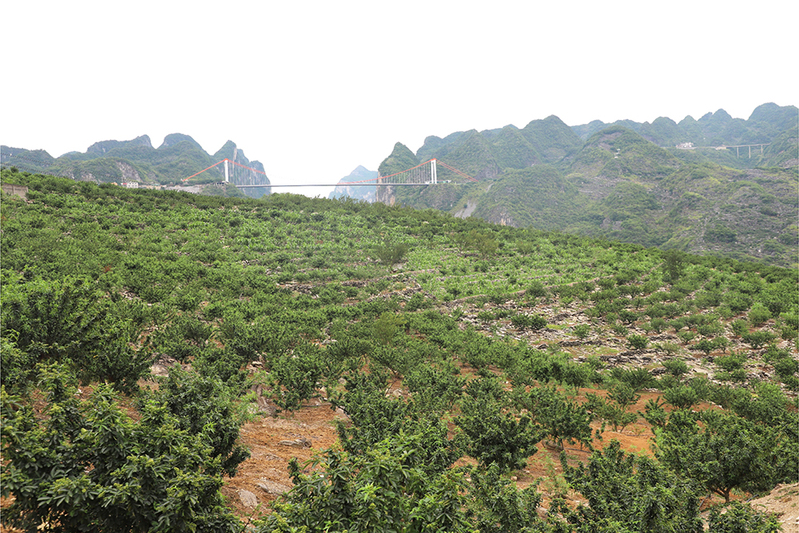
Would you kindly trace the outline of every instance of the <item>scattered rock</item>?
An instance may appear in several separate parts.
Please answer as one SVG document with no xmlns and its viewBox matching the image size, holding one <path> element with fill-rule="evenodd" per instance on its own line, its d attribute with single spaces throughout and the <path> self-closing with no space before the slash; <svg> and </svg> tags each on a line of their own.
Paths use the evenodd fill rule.
<svg viewBox="0 0 799 533">
<path fill-rule="evenodd" d="M 252 508 L 256 507 L 259 503 L 255 494 L 247 490 L 242 489 L 238 491 L 240 500 L 245 507 Z"/>
<path fill-rule="evenodd" d="M 291 487 L 270 480 L 264 479 L 260 479 L 256 486 L 261 489 L 268 494 L 276 495 L 280 495 L 284 493 L 289 491 Z"/>
<path fill-rule="evenodd" d="M 282 440 L 278 443 L 283 446 L 306 448 L 312 447 L 312 443 L 307 438 L 302 437 L 292 440 Z"/>
<path fill-rule="evenodd" d="M 170 368 L 175 365 L 179 364 L 176 359 L 166 356 L 162 356 L 150 367 L 151 375 L 160 377 L 164 377 L 168 376 Z"/>
</svg>

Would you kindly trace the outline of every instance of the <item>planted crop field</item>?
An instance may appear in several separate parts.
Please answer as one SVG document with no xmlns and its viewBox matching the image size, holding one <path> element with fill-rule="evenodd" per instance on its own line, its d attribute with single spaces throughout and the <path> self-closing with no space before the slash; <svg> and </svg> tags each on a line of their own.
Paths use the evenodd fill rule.
<svg viewBox="0 0 799 533">
<path fill-rule="evenodd" d="M 784 508 L 779 517 L 745 503 L 798 480 L 799 276 L 791 269 L 456 218 L 435 211 L 279 194 L 256 200 L 125 189 L 3 169 L 1 181 L 28 187 L 26 199 L 2 197 L 2 349 L 3 523 L 5 528 L 116 531 L 238 531 L 249 525 L 257 531 L 691 531 L 774 530 L 793 516 Z"/>
</svg>

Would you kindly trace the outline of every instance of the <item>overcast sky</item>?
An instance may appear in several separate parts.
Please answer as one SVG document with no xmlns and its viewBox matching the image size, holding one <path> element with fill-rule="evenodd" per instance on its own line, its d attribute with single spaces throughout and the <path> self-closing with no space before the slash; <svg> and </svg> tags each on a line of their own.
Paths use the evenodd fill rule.
<svg viewBox="0 0 799 533">
<path fill-rule="evenodd" d="M 211 155 L 230 139 L 251 159 L 261 160 L 272 183 L 334 183 L 360 165 L 375 171 L 398 140 L 416 152 L 428 135 L 444 136 L 455 131 L 525 124 L 554 114 L 570 125 L 629 118 L 643 123 L 664 115 L 677 121 L 724 109 L 735 118 L 747 118 L 759 104 L 798 105 L 799 88 L 797 27 L 799 3 L 792 0 L 663 2 L 619 1 L 363 1 L 141 1 L 135 2 L 26 0 L 0 3 L 0 77 L 0 144 L 47 151 L 55 157 L 72 150 L 83 152 L 97 140 L 128 140 L 146 133 L 157 148 L 168 133 L 190 134 Z M 297 189 L 306 195 L 327 194 L 327 190 Z"/>
</svg>

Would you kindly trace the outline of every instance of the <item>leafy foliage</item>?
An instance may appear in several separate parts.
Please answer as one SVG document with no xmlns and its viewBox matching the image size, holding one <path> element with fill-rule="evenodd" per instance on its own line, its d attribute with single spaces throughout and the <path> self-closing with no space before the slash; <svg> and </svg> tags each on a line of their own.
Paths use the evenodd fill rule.
<svg viewBox="0 0 799 533">
<path fill-rule="evenodd" d="M 398 531 L 403 532 L 426 531 L 467 531 L 468 519 L 463 509 L 465 484 L 462 473 L 447 471 L 432 476 L 419 466 L 422 461 L 417 455 L 418 438 L 399 436 L 379 442 L 372 448 L 358 455 L 330 450 L 322 457 L 316 458 L 309 474 L 303 473 L 295 458 L 289 465 L 294 487 L 275 508 L 274 512 L 257 529 L 263 532 L 319 531 Z"/>
<path fill-rule="evenodd" d="M 618 441 L 613 440 L 603 451 L 593 453 L 587 465 L 569 466 L 564 455 L 561 459 L 565 476 L 572 487 L 588 499 L 589 505 L 572 510 L 564 506 L 561 509 L 570 525 L 580 531 L 646 531 L 650 532 L 685 531 L 702 532 L 702 522 L 699 516 L 699 500 L 695 486 L 679 478 L 650 458 L 626 454 L 620 448 Z"/>
<path fill-rule="evenodd" d="M 106 302 L 101 301 L 97 285 L 87 280 L 68 277 L 61 282 L 38 279 L 28 282 L 21 280 L 4 284 L 2 314 L 0 333 L 4 338 L 12 338 L 16 349 L 4 355 L 4 371 L 3 384 L 24 386 L 26 381 L 34 379 L 34 363 L 39 362 L 62 362 L 70 364 L 85 383 L 94 380 L 109 380 L 120 390 L 132 390 L 136 385 L 136 381 L 149 370 L 150 358 L 143 350 L 136 351 L 128 345 L 137 339 L 139 332 L 137 326 L 130 321 L 113 319 L 111 313 L 115 310 Z"/>
<path fill-rule="evenodd" d="M 468 395 L 461 401 L 461 415 L 455 418 L 455 422 L 467 438 L 467 446 L 468 454 L 477 459 L 483 465 L 488 466 L 494 463 L 502 471 L 521 469 L 526 465 L 527 459 L 537 451 L 535 445 L 544 437 L 540 427 L 534 424 L 528 416 L 517 417 L 514 413 L 504 410 L 499 402 L 488 397 L 476 398 Z"/>
<path fill-rule="evenodd" d="M 404 243 L 394 243 L 387 240 L 384 244 L 376 249 L 376 254 L 380 261 L 390 269 L 391 271 L 395 265 L 400 263 L 407 254 L 409 250 L 408 244 Z"/>
<path fill-rule="evenodd" d="M 529 410 L 531 411 L 533 420 L 544 428 L 550 438 L 563 450 L 563 442 L 578 442 L 582 445 L 590 444 L 592 431 L 590 425 L 592 418 L 585 406 L 579 405 L 569 399 L 555 388 L 550 386 L 534 388 L 529 396 Z"/>
<path fill-rule="evenodd" d="M 210 423 L 194 433 L 182 427 L 182 418 L 171 413 L 167 403 L 155 400 L 144 403 L 141 420 L 134 422 L 119 407 L 116 395 L 106 386 L 100 385 L 88 400 L 78 401 L 69 374 L 54 365 L 41 368 L 42 385 L 48 394 L 44 420 L 37 418 L 30 407 L 2 392 L 2 447 L 5 460 L 2 495 L 14 495 L 14 503 L 2 514 L 3 523 L 28 530 L 65 531 L 239 531 L 239 525 L 225 505 L 220 492 L 222 465 L 210 442 L 218 440 L 215 426 Z"/>
<path fill-rule="evenodd" d="M 715 508 L 711 510 L 708 531 L 715 533 L 775 533 L 782 530 L 779 523 L 775 517 L 755 510 L 743 503 L 735 501 L 721 509 Z"/>
<path fill-rule="evenodd" d="M 775 469 L 779 443 L 782 439 L 776 437 L 775 430 L 759 425 L 735 415 L 706 411 L 700 416 L 703 426 L 699 426 L 697 417 L 687 411 L 675 411 L 657 440 L 657 455 L 659 459 L 680 473 L 700 483 L 708 489 L 724 497 L 729 502 L 731 490 L 735 488 L 752 491 L 767 490 L 784 474 Z"/>
</svg>

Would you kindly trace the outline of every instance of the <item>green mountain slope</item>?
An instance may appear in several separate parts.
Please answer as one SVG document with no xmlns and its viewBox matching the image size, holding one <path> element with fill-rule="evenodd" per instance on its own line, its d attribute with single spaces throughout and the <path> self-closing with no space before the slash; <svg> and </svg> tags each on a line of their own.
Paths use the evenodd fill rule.
<svg viewBox="0 0 799 533">
<path fill-rule="evenodd" d="M 419 161 L 412 151 L 400 142 L 396 143 L 392 152 L 379 166 L 378 170 L 379 176 L 388 176 L 416 166 Z"/>
<path fill-rule="evenodd" d="M 585 198 L 580 196 L 578 188 L 565 180 L 561 174 L 555 167 L 548 165 L 538 165 L 532 168 L 508 170 L 483 194 L 491 200 L 478 202 L 472 215 L 477 217 L 507 225 L 522 227 L 529 226 L 553 231 L 561 228 L 570 220 L 563 218 L 570 213 L 582 209 L 586 203 Z"/>
<path fill-rule="evenodd" d="M 533 120 L 522 129 L 522 134 L 542 157 L 542 162 L 554 164 L 575 153 L 581 148 L 582 142 L 578 135 L 556 116 L 552 115 L 542 120 Z"/>
<path fill-rule="evenodd" d="M 779 106 L 773 103 L 759 105 L 746 120 L 733 118 L 725 110 L 721 109 L 713 113 L 707 113 L 698 120 L 688 115 L 678 123 L 667 117 L 660 117 L 651 123 L 639 123 L 627 120 L 607 124 L 601 121 L 593 121 L 588 124 L 572 127 L 573 131 L 585 141 L 593 134 L 610 126 L 623 126 L 636 132 L 646 139 L 661 147 L 673 147 L 681 143 L 692 143 L 695 147 L 716 148 L 714 147 L 771 143 L 786 130 L 796 126 L 799 110 L 794 106 Z M 759 166 L 758 162 L 747 161 L 749 157 L 727 162 L 741 168 Z M 712 152 L 701 152 L 712 158 Z"/>
<path fill-rule="evenodd" d="M 696 120 L 688 117 L 679 123 L 665 117 L 641 125 L 624 120 L 605 128 L 598 120 L 585 127 L 569 128 L 556 117 L 531 122 L 522 130 L 509 126 L 496 130 L 458 132 L 444 138 L 428 137 L 415 159 L 435 157 L 479 179 L 481 183 L 387 190 L 385 202 L 397 202 L 417 208 L 435 208 L 460 216 L 472 216 L 507 225 L 565 231 L 646 245 L 703 253 L 714 253 L 741 259 L 759 259 L 782 265 L 796 264 L 799 250 L 799 200 L 797 107 L 766 104 L 757 108 L 748 120 L 734 119 L 722 109 Z M 745 142 L 768 144 L 751 152 L 723 147 Z M 681 150 L 672 146 L 693 139 L 706 145 Z M 401 166 L 395 149 L 391 163 L 397 172 Z M 406 168 L 416 161 L 404 150 Z M 598 127 L 583 143 L 579 135 Z M 658 139 L 670 149 L 661 147 L 650 139 Z"/>
</svg>

